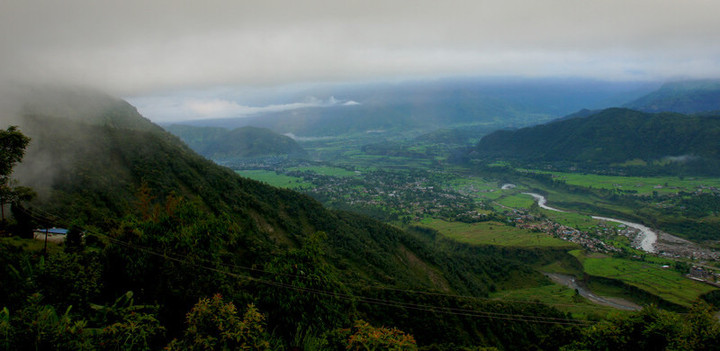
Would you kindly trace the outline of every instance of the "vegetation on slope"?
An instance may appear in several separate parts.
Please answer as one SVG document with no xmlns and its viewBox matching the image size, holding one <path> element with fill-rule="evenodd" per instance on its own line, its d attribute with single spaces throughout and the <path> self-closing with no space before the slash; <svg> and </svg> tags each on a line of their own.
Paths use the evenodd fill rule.
<svg viewBox="0 0 720 351">
<path fill-rule="evenodd" d="M 93 343 L 99 338 L 124 338 L 131 325 L 143 324 L 139 344 L 154 348 L 182 335 L 183 317 L 197 300 L 219 293 L 242 306 L 254 302 L 267 316 L 274 335 L 286 345 L 298 338 L 319 338 L 326 332 L 352 325 L 355 319 L 396 326 L 417 336 L 422 344 L 457 342 L 464 344 L 557 345 L 562 341 L 547 338 L 554 329 L 569 334 L 561 324 L 548 330 L 540 325 L 525 327 L 510 320 L 500 324 L 474 315 L 475 311 L 564 318 L 564 314 L 547 306 L 517 306 L 501 303 L 463 303 L 451 294 L 485 297 L 491 291 L 516 281 L 535 281 L 543 277 L 519 260 L 504 258 L 502 251 L 488 251 L 480 255 L 474 250 L 435 244 L 418 236 L 352 213 L 327 210 L 310 197 L 246 179 L 195 154 L 176 138 L 154 128 L 144 130 L 119 128 L 112 118 L 104 122 L 88 123 L 27 113 L 21 126 L 34 140 L 16 174 L 25 184 L 36 187 L 40 195 L 36 201 L 16 206 L 25 216 L 15 216 L 27 229 L 42 225 L 69 225 L 87 230 L 85 243 L 65 242 L 65 251 L 40 255 L 35 251 L 6 246 L 3 268 L 2 304 L 8 307 L 6 331 L 12 335 L 7 345 L 34 345 L 32 339 L 59 343 L 62 336 L 50 333 L 38 338 L 21 326 L 44 313 L 76 329 L 68 338 L 74 342 Z M 444 308 L 463 309 L 471 316 L 452 314 L 436 323 Z M 114 301 L 132 290 L 133 298 L 118 308 Z M 415 290 L 449 294 L 436 301 Z M 112 316 L 97 312 L 96 306 L 116 306 Z M 86 332 L 85 328 L 106 330 L 111 334 Z M 143 311 L 132 316 L 141 320 L 127 320 L 129 311 Z"/>
<path fill-rule="evenodd" d="M 470 156 L 476 158 L 517 160 L 527 163 L 560 163 L 599 168 L 623 167 L 622 164 L 632 160 L 642 160 L 645 168 L 652 168 L 654 162 L 659 168 L 665 167 L 697 172 L 717 174 L 720 170 L 720 147 L 716 144 L 720 137 L 720 117 L 701 117 L 667 113 L 652 114 L 625 109 L 611 108 L 585 118 L 577 118 L 511 131 L 498 131 L 486 136 L 473 148 Z"/>
<path fill-rule="evenodd" d="M 572 319 L 566 314 L 543 303 L 489 300 L 489 293 L 511 288 L 535 287 L 548 282 L 532 267 L 550 264 L 563 249 L 462 244 L 445 238 L 432 229 L 411 226 L 406 232 L 356 214 L 329 210 L 306 196 L 243 178 L 193 153 L 176 138 L 154 129 L 119 128 L 112 121 L 88 123 L 27 113 L 23 126 L 34 139 L 17 176 L 40 191 L 39 200 L 14 206 L 27 215 L 13 218 L 31 225 L 68 224 L 74 234 L 85 228 L 85 240 L 70 240 L 43 253 L 31 239 L 0 239 L 3 255 L 0 259 L 0 305 L 0 346 L 10 349 L 161 349 L 282 349 L 297 347 L 308 350 L 331 349 L 478 349 L 478 345 L 514 349 L 598 349 L 632 338 L 635 347 L 665 346 L 695 348 L 717 343 L 720 332 L 706 305 L 696 305 L 685 319 L 651 309 L 591 327 L 589 321 Z"/>
</svg>

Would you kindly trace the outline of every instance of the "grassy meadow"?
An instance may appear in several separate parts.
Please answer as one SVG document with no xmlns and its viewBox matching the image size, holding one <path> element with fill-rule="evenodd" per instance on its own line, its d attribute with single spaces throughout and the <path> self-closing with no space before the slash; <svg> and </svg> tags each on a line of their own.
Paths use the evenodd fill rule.
<svg viewBox="0 0 720 351">
<path fill-rule="evenodd" d="M 341 177 L 357 176 L 356 172 L 337 167 L 325 166 L 306 166 L 302 167 L 293 167 L 285 169 L 288 171 L 308 171 L 320 175 L 328 176 Z"/>
<path fill-rule="evenodd" d="M 490 295 L 490 299 L 497 299 L 505 301 L 517 301 L 533 303 L 539 302 L 548 305 L 552 306 L 564 312 L 571 313 L 573 318 L 585 319 L 592 318 L 602 318 L 611 314 L 628 313 L 628 312 L 610 307 L 596 304 L 576 295 L 574 290 L 558 284 L 550 284 L 543 286 L 513 290 L 507 290 L 496 292 Z"/>
<path fill-rule="evenodd" d="M 557 179 L 565 181 L 567 184 L 591 188 L 612 189 L 617 189 L 627 191 L 637 191 L 637 195 L 652 195 L 654 191 L 660 194 L 668 194 L 677 193 L 681 191 L 688 192 L 693 192 L 704 186 L 720 187 L 720 178 L 688 177 L 662 176 L 658 177 L 631 177 L 559 172 L 550 172 L 531 170 L 529 172 L 551 174 Z"/>
<path fill-rule="evenodd" d="M 680 273 L 671 269 L 662 268 L 660 263 L 652 262 L 644 262 L 611 257 L 597 254 L 587 255 L 578 250 L 570 252 L 581 262 L 586 273 L 590 275 L 619 280 L 673 303 L 684 306 L 689 306 L 701 295 L 717 289 L 709 285 L 689 279 Z"/>
<path fill-rule="evenodd" d="M 291 189 L 306 188 L 314 186 L 310 183 L 306 182 L 301 178 L 279 174 L 273 171 L 261 170 L 240 170 L 235 172 L 242 176 L 269 184 L 276 187 L 286 188 Z"/>
<path fill-rule="evenodd" d="M 436 230 L 448 238 L 461 242 L 478 245 L 490 245 L 524 247 L 566 247 L 571 248 L 576 246 L 574 244 L 558 239 L 552 237 L 544 233 L 537 233 L 492 221 L 473 223 L 449 222 L 438 219 L 426 219 L 421 222 L 422 225 Z"/>
</svg>

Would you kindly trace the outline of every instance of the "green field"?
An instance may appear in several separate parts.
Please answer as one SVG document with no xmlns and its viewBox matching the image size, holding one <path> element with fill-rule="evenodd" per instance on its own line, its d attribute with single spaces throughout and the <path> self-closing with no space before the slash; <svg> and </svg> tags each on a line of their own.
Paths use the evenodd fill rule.
<svg viewBox="0 0 720 351">
<path fill-rule="evenodd" d="M 576 295 L 574 290 L 564 286 L 556 284 L 551 284 L 538 287 L 513 290 L 507 290 L 494 293 L 490 295 L 490 299 L 496 299 L 510 302 L 525 301 L 533 303 L 538 302 L 555 307 L 562 311 L 571 313 L 573 318 L 585 319 L 590 318 L 602 318 L 611 314 L 624 313 L 628 312 L 610 307 L 596 304 Z"/>
<path fill-rule="evenodd" d="M 336 164 L 341 166 L 352 167 L 359 169 L 428 169 L 433 162 L 431 159 L 396 156 L 374 155 L 370 155 L 354 151 L 350 151 L 345 153 L 344 153 L 342 158 L 332 161 Z"/>
<path fill-rule="evenodd" d="M 517 209 L 530 209 L 535 202 L 534 198 L 528 195 L 517 193 L 519 194 L 513 194 L 504 196 L 498 199 L 497 202 L 505 206 Z"/>
<path fill-rule="evenodd" d="M 636 177 L 614 176 L 558 172 L 550 172 L 531 170 L 529 172 L 551 174 L 557 179 L 564 180 L 567 184 L 585 187 L 608 189 L 617 189 L 627 191 L 636 191 L 640 195 L 649 195 L 656 191 L 659 194 L 664 194 L 677 193 L 681 191 L 688 192 L 693 192 L 704 186 L 720 187 L 720 178 L 708 178 L 694 177 L 682 178 L 669 176 L 661 177 Z"/>
<path fill-rule="evenodd" d="M 12 237 L 0 237 L 0 244 L 6 244 L 12 246 L 21 248 L 28 252 L 38 252 L 42 251 L 45 246 L 44 240 L 30 239 L 26 239 L 14 236 Z M 61 252 L 63 250 L 63 246 L 53 242 L 47 242 L 47 249 L 50 254 Z"/>
<path fill-rule="evenodd" d="M 580 260 L 586 273 L 593 276 L 609 278 L 619 280 L 673 303 L 684 306 L 689 306 L 701 295 L 717 289 L 709 285 L 688 279 L 678 272 L 670 269 L 664 269 L 657 263 L 637 261 L 610 257 L 599 255 L 586 255 L 578 250 L 570 252 Z"/>
<path fill-rule="evenodd" d="M 545 214 L 554 221 L 561 224 L 576 228 L 583 231 L 587 231 L 594 227 L 597 227 L 600 221 L 591 218 L 591 216 L 570 212 L 557 212 L 545 210 L 542 210 L 544 214 Z"/>
<path fill-rule="evenodd" d="M 235 172 L 241 176 L 264 182 L 272 186 L 292 189 L 305 188 L 309 188 L 313 186 L 311 183 L 306 182 L 301 178 L 278 174 L 274 171 L 260 170 L 240 170 Z"/>
<path fill-rule="evenodd" d="M 287 171 L 307 171 L 315 173 L 319 175 L 331 176 L 340 177 L 357 176 L 358 174 L 356 172 L 337 167 L 325 166 L 307 166 L 303 167 L 297 167 L 287 168 Z"/>
<path fill-rule="evenodd" d="M 558 239 L 552 237 L 544 233 L 536 233 L 526 230 L 506 225 L 502 223 L 492 221 L 475 223 L 449 222 L 437 219 L 424 219 L 421 224 L 438 231 L 443 235 L 454 240 L 471 244 L 482 245 L 512 246 L 519 247 L 576 247 L 574 244 Z"/>
</svg>

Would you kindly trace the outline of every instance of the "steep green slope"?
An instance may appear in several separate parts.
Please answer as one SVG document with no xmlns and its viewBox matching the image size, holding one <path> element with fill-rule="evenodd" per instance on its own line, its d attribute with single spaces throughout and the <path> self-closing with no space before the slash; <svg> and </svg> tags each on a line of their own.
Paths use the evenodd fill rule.
<svg viewBox="0 0 720 351">
<path fill-rule="evenodd" d="M 167 131 L 177 136 L 195 151 L 202 155 L 214 160 L 232 160 L 242 158 L 285 155 L 302 156 L 306 154 L 303 148 L 291 138 L 286 136 L 275 133 L 266 128 L 244 127 L 228 130 L 222 128 L 204 127 L 196 127 L 176 124 L 166 127 Z"/>
<path fill-rule="evenodd" d="M 661 88 L 651 93 L 625 105 L 625 107 L 647 112 L 670 112 L 687 113 L 687 114 L 720 110 L 720 81 L 714 80 L 674 82 L 664 84 Z"/>
<path fill-rule="evenodd" d="M 699 170 L 716 171 L 720 157 L 720 117 L 701 117 L 667 113 L 661 114 L 653 114 L 624 109 L 614 108 L 605 110 L 586 118 L 575 118 L 512 131 L 499 131 L 486 136 L 480 141 L 472 151 L 474 157 L 486 158 L 509 159 L 538 162 L 570 162 L 601 165 L 619 164 L 628 161 L 638 159 L 648 162 L 666 162 L 700 167 Z"/>
</svg>

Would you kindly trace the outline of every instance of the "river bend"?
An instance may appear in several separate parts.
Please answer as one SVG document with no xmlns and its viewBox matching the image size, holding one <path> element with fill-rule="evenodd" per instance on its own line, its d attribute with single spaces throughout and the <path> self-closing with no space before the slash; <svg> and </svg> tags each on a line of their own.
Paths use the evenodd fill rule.
<svg viewBox="0 0 720 351">
<path fill-rule="evenodd" d="M 641 239 L 640 244 L 640 248 L 644 251 L 651 253 L 655 253 L 656 251 L 654 246 L 658 239 L 657 233 L 648 227 L 641 224 L 626 221 L 613 218 L 597 216 L 590 216 L 594 219 L 619 223 L 626 225 L 626 226 L 634 228 L 640 231 Z M 534 193 L 522 193 L 532 196 L 537 202 L 539 207 L 547 210 L 559 212 L 567 212 L 546 205 L 547 201 L 545 197 L 542 195 Z"/>
</svg>

